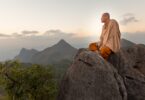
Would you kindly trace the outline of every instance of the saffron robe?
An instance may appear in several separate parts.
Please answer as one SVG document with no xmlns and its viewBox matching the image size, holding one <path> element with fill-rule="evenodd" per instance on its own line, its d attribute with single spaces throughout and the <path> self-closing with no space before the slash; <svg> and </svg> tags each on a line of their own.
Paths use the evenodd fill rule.
<svg viewBox="0 0 145 100">
<path fill-rule="evenodd" d="M 107 26 L 104 25 L 106 24 L 103 25 L 102 32 L 100 37 L 100 41 L 98 42 L 97 43 L 97 44 L 100 48 L 106 46 L 110 48 L 114 53 L 118 52 L 120 48 L 120 41 L 121 35 L 120 31 L 119 26 L 116 20 L 112 19 L 111 18 Z"/>
</svg>

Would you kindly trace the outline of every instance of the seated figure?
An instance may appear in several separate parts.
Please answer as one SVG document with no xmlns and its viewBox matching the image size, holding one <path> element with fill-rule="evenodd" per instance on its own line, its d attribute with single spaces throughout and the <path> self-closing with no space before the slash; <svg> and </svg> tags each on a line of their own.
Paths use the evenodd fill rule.
<svg viewBox="0 0 145 100">
<path fill-rule="evenodd" d="M 113 53 L 115 53 L 119 51 L 120 47 L 120 39 L 121 35 L 120 31 L 119 26 L 116 20 L 112 19 L 110 19 L 110 14 L 108 13 L 103 13 L 101 20 L 103 24 L 104 23 L 102 30 L 102 32 L 100 37 L 100 41 L 91 43 L 89 45 L 89 50 L 93 51 L 94 52 L 99 52 L 103 58 L 107 60 L 109 56 Z"/>
</svg>

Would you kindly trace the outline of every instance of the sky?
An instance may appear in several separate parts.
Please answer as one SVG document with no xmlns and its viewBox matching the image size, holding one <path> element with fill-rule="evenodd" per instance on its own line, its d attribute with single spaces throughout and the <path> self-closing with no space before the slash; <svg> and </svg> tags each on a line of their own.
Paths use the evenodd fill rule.
<svg viewBox="0 0 145 100">
<path fill-rule="evenodd" d="M 100 20 L 102 13 L 106 12 L 110 13 L 112 19 L 116 19 L 118 21 L 122 35 L 122 37 L 132 41 L 136 43 L 141 43 L 145 44 L 145 14 L 143 10 L 145 9 L 145 0 L 0 0 L 0 56 L 0 60 L 4 60 L 11 59 L 18 54 L 21 49 L 24 48 L 42 50 L 45 48 L 49 47 L 58 42 L 62 38 L 68 42 L 76 48 L 87 47 L 90 42 L 98 41 L 101 33 L 102 24 Z"/>
</svg>

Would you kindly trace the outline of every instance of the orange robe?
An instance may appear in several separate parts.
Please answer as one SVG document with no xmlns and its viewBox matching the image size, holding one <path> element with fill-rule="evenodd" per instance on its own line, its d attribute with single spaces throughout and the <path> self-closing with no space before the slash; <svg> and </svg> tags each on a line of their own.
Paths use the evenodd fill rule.
<svg viewBox="0 0 145 100">
<path fill-rule="evenodd" d="M 101 54 L 103 58 L 107 60 L 110 54 L 113 52 L 115 53 L 119 51 L 120 47 L 120 38 L 121 36 L 118 23 L 113 19 L 112 18 L 109 22 L 108 26 L 106 26 L 104 25 L 102 29 L 102 32 L 100 37 L 100 41 L 98 42 L 91 43 L 89 46 L 89 50 L 94 51 L 100 51 L 100 55 Z"/>
<path fill-rule="evenodd" d="M 112 52 L 113 51 L 109 48 L 105 46 L 100 48 L 98 46 L 95 42 L 93 44 L 92 42 L 89 46 L 89 50 L 93 51 L 96 52 L 94 51 L 99 51 L 102 57 L 107 60 L 109 56 Z"/>
</svg>

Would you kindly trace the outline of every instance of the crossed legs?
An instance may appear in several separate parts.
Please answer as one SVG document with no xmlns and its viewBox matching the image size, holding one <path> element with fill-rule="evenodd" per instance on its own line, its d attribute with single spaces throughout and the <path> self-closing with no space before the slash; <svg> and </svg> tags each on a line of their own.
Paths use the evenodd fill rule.
<svg viewBox="0 0 145 100">
<path fill-rule="evenodd" d="M 108 47 L 106 46 L 98 48 L 100 47 L 98 47 L 96 42 L 92 43 L 90 43 L 89 46 L 89 50 L 93 51 L 94 52 L 99 51 L 99 52 L 104 59 L 107 60 L 108 60 L 108 58 L 112 52 L 112 50 Z"/>
</svg>

